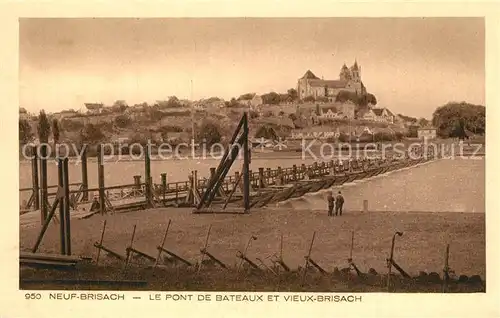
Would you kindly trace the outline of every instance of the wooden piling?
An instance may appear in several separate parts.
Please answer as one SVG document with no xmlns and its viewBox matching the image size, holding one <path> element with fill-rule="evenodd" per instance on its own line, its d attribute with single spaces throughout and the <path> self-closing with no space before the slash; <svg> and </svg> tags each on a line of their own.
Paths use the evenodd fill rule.
<svg viewBox="0 0 500 318">
<path fill-rule="evenodd" d="M 368 211 L 368 200 L 363 200 L 363 212 L 367 213 Z"/>
<path fill-rule="evenodd" d="M 141 175 L 135 175 L 133 176 L 134 180 L 134 184 L 135 186 L 133 187 L 137 190 L 141 190 Z"/>
<path fill-rule="evenodd" d="M 59 198 L 59 217 L 60 247 L 60 254 L 65 255 L 66 253 L 65 225 L 65 219 L 66 221 L 65 215 L 64 192 L 64 166 L 63 159 L 58 159 L 58 185 L 57 198 Z"/>
<path fill-rule="evenodd" d="M 275 182 L 276 185 L 281 185 L 279 186 L 283 185 L 283 175 L 281 166 L 278 166 L 277 169 L 277 174 Z"/>
<path fill-rule="evenodd" d="M 40 209 L 40 189 L 39 182 L 38 161 L 38 155 L 37 151 L 38 149 L 36 145 L 31 148 L 32 154 L 32 184 L 33 188 L 34 204 L 34 209 L 36 210 Z"/>
<path fill-rule="evenodd" d="M 264 177 L 264 168 L 260 167 L 259 170 L 259 184 L 258 188 L 264 188 L 266 187 L 266 183 Z"/>
<path fill-rule="evenodd" d="M 41 221 L 43 225 L 47 216 L 47 210 L 48 194 L 47 190 L 48 186 L 47 175 L 47 145 L 43 143 L 40 146 L 40 171 L 41 187 L 40 191 L 41 197 Z"/>
<path fill-rule="evenodd" d="M 152 180 L 151 176 L 150 157 L 150 147 L 148 146 L 145 152 L 145 195 L 146 203 L 148 207 L 152 207 Z"/>
<path fill-rule="evenodd" d="M 85 144 L 82 149 L 81 158 L 80 157 L 81 163 L 82 183 L 81 188 L 82 186 L 82 199 L 80 199 L 84 202 L 88 202 L 89 200 L 88 187 L 88 179 L 87 158 L 87 145 Z"/>
<path fill-rule="evenodd" d="M 64 231 L 65 245 L 66 250 L 65 253 L 67 255 L 71 255 L 71 229 L 70 222 L 71 224 L 70 217 L 70 202 L 69 179 L 69 158 L 64 158 L 63 162 L 64 196 L 64 225 L 65 233 Z"/>
<path fill-rule="evenodd" d="M 99 198 L 99 207 L 101 215 L 105 214 L 106 209 L 105 202 L 105 188 L 104 169 L 103 156 L 102 145 L 98 145 L 98 176 Z"/>
<path fill-rule="evenodd" d="M 161 179 L 162 189 L 163 203 L 164 205 L 166 201 L 166 197 L 167 181 L 167 174 L 165 173 L 161 173 Z"/>
<path fill-rule="evenodd" d="M 250 153 L 249 144 L 248 146 L 249 141 L 248 114 L 245 112 L 243 116 L 243 133 L 244 137 L 242 142 L 243 142 L 244 159 L 243 166 L 243 182 L 244 194 L 243 192 L 244 208 L 246 213 L 249 212 L 250 206 L 250 180 L 249 175 Z"/>
</svg>

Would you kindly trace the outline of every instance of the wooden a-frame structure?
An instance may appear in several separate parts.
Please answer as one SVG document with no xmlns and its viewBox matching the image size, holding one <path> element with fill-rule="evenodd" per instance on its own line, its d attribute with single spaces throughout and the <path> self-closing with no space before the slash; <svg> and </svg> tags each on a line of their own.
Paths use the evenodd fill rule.
<svg viewBox="0 0 500 318">
<path fill-rule="evenodd" d="M 207 187 L 193 213 L 203 213 L 205 212 L 216 213 L 217 209 L 211 209 L 211 205 L 214 199 L 221 189 L 221 186 L 232 165 L 238 156 L 242 148 L 243 150 L 243 169 L 241 177 L 243 184 L 243 212 L 248 214 L 250 207 L 250 183 L 249 172 L 250 158 L 249 139 L 248 114 L 245 112 L 240 121 L 218 166 L 215 172 L 210 179 Z M 228 196 L 224 205 L 221 210 L 224 211 L 234 191 L 231 191 Z M 238 184 L 232 185 L 236 188 Z"/>
</svg>

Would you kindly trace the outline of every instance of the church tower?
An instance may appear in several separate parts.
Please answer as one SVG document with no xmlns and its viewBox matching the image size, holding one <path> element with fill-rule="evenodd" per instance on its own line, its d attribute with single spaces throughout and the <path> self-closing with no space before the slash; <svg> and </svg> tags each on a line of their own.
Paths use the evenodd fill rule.
<svg viewBox="0 0 500 318">
<path fill-rule="evenodd" d="M 339 75 L 340 80 L 343 81 L 347 82 L 351 80 L 352 78 L 350 70 L 348 68 L 345 63 L 344 64 L 341 69 L 341 71 Z"/>
<path fill-rule="evenodd" d="M 353 65 L 350 70 L 352 75 L 352 80 L 356 82 L 361 82 L 361 77 L 360 73 L 361 71 L 359 66 L 358 66 L 356 59 Z"/>
</svg>

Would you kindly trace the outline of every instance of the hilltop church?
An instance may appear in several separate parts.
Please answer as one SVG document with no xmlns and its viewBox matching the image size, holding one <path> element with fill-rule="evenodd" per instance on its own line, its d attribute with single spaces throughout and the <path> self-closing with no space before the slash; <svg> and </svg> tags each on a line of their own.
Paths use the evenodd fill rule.
<svg viewBox="0 0 500 318">
<path fill-rule="evenodd" d="M 303 77 L 298 80 L 297 92 L 300 99 L 304 99 L 306 97 L 311 96 L 315 98 L 322 97 L 327 97 L 330 101 L 334 102 L 338 93 L 343 90 L 352 92 L 358 94 L 366 94 L 366 89 L 361 80 L 361 69 L 356 60 L 349 69 L 345 64 L 342 66 L 338 80 L 324 80 L 317 77 L 309 70 L 305 73 Z"/>
</svg>

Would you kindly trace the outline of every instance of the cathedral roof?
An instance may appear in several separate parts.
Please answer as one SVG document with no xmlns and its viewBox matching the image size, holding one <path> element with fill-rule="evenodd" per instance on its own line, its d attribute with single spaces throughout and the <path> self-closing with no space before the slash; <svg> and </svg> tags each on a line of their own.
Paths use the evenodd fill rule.
<svg viewBox="0 0 500 318">
<path fill-rule="evenodd" d="M 359 68 L 357 61 L 355 59 L 355 61 L 352 67 L 353 70 L 358 70 Z"/>
<path fill-rule="evenodd" d="M 310 70 L 308 70 L 301 79 L 319 79 L 318 77 L 313 74 Z"/>
<path fill-rule="evenodd" d="M 310 81 L 310 85 L 314 87 L 325 87 L 325 86 L 329 88 L 344 88 L 347 86 L 347 82 L 346 81 L 338 80 L 318 80 L 320 79 L 316 80 Z"/>
</svg>

